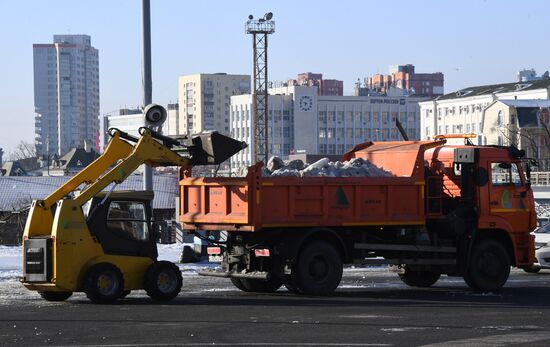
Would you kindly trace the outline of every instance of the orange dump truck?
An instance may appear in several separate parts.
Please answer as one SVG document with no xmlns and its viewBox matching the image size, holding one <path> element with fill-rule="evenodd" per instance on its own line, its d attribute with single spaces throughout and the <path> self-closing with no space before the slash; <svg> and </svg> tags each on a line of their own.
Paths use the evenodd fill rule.
<svg viewBox="0 0 550 347">
<path fill-rule="evenodd" d="M 343 156 L 342 160 L 360 157 L 393 173 L 392 177 L 261 177 L 262 163 L 250 167 L 246 177 L 216 178 L 192 177 L 189 171 L 182 172 L 180 183 L 180 218 L 184 229 L 227 231 L 227 239 L 213 244 L 208 249 L 209 254 L 221 260 L 223 270 L 201 274 L 230 278 L 234 285 L 243 291 L 272 292 L 284 285 L 293 292 L 314 295 L 328 295 L 339 286 L 344 264 L 398 264 L 400 278 L 408 285 L 426 287 L 435 283 L 442 274 L 462 277 L 470 287 L 478 291 L 496 291 L 506 283 L 511 266 L 529 267 L 534 261 L 534 241 L 531 231 L 537 226 L 533 195 L 528 178 L 531 170 L 523 152 L 514 148 L 465 145 L 461 146 L 445 145 L 445 140 L 434 141 L 368 142 L 357 146 Z"/>
</svg>

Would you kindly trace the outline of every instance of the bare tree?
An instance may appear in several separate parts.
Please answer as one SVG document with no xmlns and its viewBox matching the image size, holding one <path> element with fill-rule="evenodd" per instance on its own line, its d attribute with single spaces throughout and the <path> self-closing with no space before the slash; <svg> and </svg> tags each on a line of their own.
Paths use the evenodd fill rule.
<svg viewBox="0 0 550 347">
<path fill-rule="evenodd" d="M 14 150 L 10 152 L 9 159 L 13 161 L 36 157 L 37 153 L 35 145 L 27 142 L 25 141 L 21 141 L 15 148 Z"/>
</svg>

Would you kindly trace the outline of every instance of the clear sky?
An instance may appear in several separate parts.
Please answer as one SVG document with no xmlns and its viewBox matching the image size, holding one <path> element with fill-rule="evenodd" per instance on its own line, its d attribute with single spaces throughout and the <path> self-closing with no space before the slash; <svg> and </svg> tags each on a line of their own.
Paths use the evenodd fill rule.
<svg viewBox="0 0 550 347">
<path fill-rule="evenodd" d="M 388 65 L 413 63 L 417 72 L 444 72 L 446 93 L 468 86 L 515 81 L 517 71 L 523 68 L 535 68 L 539 74 L 550 69 L 550 44 L 549 29 L 550 1 L 482 0 L 447 1 L 439 0 L 425 1 L 307 0 L 233 0 L 151 0 L 152 28 L 153 101 L 162 104 L 177 101 L 177 79 L 179 75 L 204 72 L 252 73 L 252 38 L 244 33 L 244 24 L 249 14 L 260 16 L 269 11 L 273 11 L 276 31 L 269 40 L 269 79 L 273 81 L 286 80 L 301 72 L 321 72 L 327 78 L 344 80 L 344 94 L 351 94 L 355 80 L 377 73 L 388 73 Z M 33 66 L 32 43 L 52 43 L 54 34 L 90 34 L 93 46 L 99 50 L 101 115 L 125 106 L 141 105 L 141 0 L 0 0 L 0 40 L 2 47 L 0 58 L 0 120 L 0 146 L 8 153 L 22 140 L 34 142 Z"/>
</svg>

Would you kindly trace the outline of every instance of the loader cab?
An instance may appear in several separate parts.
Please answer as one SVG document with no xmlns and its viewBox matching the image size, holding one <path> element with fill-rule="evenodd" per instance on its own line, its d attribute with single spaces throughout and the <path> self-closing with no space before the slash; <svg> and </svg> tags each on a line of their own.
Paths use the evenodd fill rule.
<svg viewBox="0 0 550 347">
<path fill-rule="evenodd" d="M 158 256 L 156 244 L 158 237 L 158 232 L 152 220 L 152 201 L 155 194 L 151 191 L 117 191 L 109 193 L 101 192 L 95 196 L 84 209 L 87 224 L 91 234 L 101 245 L 105 254 L 147 257 L 154 259 Z"/>
</svg>

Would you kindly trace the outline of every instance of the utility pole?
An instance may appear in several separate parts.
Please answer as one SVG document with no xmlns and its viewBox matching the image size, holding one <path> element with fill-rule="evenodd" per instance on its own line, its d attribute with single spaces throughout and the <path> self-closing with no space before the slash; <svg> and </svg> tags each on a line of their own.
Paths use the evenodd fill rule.
<svg viewBox="0 0 550 347">
<path fill-rule="evenodd" d="M 143 41 L 143 56 L 142 61 L 143 67 L 143 108 L 152 103 L 152 91 L 151 56 L 151 39 L 150 16 L 150 0 L 142 0 L 142 19 Z M 152 168 L 144 163 L 143 168 L 143 186 L 144 190 L 152 190 L 153 186 L 152 172 Z"/>
<path fill-rule="evenodd" d="M 270 11 L 262 18 L 255 20 L 252 15 L 249 15 L 246 25 L 246 33 L 253 35 L 253 63 L 254 67 L 253 72 L 254 85 L 253 94 L 253 107 L 254 113 L 252 122 L 254 131 L 253 137 L 254 141 L 253 163 L 263 160 L 266 165 L 269 157 L 268 108 L 268 70 L 267 57 L 268 35 L 275 32 L 275 22 L 271 20 L 273 15 Z"/>
</svg>

